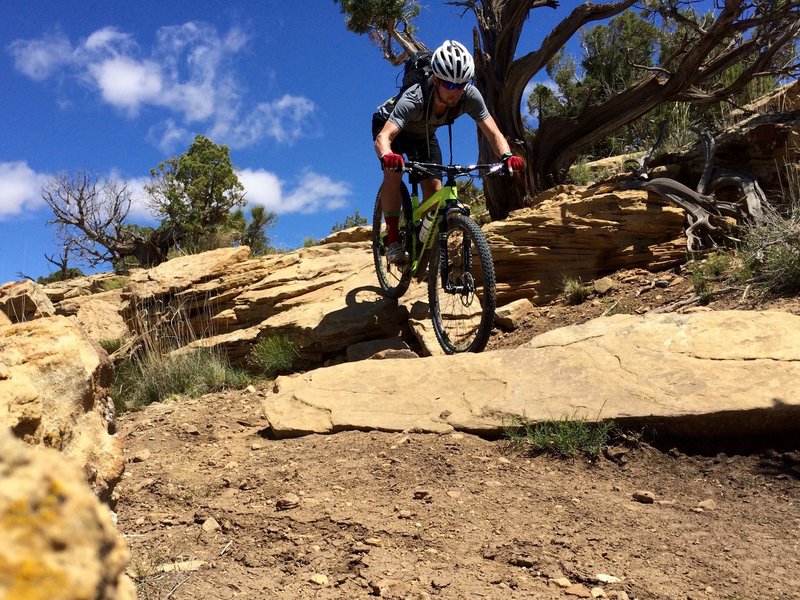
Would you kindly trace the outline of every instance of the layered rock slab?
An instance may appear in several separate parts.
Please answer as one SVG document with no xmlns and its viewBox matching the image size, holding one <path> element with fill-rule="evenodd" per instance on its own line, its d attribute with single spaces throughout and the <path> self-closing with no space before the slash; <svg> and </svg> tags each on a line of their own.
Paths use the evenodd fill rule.
<svg viewBox="0 0 800 600">
<path fill-rule="evenodd" d="M 88 337 L 74 318 L 55 316 L 0 327 L 0 427 L 10 428 L 16 436 L 30 444 L 52 447 L 77 461 L 100 499 L 111 502 L 114 487 L 121 477 L 124 467 L 123 442 L 115 432 L 114 406 L 107 393 L 113 374 L 113 367 L 106 353 Z"/>
<path fill-rule="evenodd" d="M 760 435 L 788 431 L 800 421 L 800 316 L 778 312 L 719 311 L 677 315 L 618 315 L 548 332 L 517 349 L 455 356 L 435 356 L 412 361 L 383 360 L 339 365 L 294 376 L 277 378 L 274 391 L 262 400 L 263 409 L 276 438 L 353 429 L 442 432 L 459 430 L 497 436 L 520 419 L 537 421 L 566 418 L 610 419 L 631 425 L 650 424 L 663 433 L 691 436 Z"/>
</svg>

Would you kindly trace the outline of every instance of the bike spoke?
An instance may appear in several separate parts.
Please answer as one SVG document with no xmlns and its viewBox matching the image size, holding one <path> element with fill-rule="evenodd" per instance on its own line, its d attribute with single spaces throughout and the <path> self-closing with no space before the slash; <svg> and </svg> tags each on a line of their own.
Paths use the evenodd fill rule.
<svg viewBox="0 0 800 600">
<path fill-rule="evenodd" d="M 442 282 L 442 270 L 438 254 L 432 263 L 429 284 L 429 298 L 434 326 L 439 340 L 444 350 L 449 353 L 482 350 L 487 342 L 493 322 L 495 283 L 494 271 L 488 247 L 476 224 L 465 217 L 457 217 L 452 220 L 447 239 L 447 257 L 446 280 Z"/>
</svg>

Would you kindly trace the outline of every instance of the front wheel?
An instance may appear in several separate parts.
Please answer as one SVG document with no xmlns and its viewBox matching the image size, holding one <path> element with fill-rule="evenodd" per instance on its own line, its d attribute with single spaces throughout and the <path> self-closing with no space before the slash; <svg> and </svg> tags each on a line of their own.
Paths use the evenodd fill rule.
<svg viewBox="0 0 800 600">
<path fill-rule="evenodd" d="M 496 280 L 493 262 L 488 244 L 481 230 L 473 220 L 463 215 L 455 215 L 448 219 L 446 249 L 442 249 L 441 242 L 432 248 L 428 282 L 429 303 L 435 334 L 441 346 L 447 354 L 466 352 L 481 352 L 486 346 L 493 326 L 496 303 Z"/>
<path fill-rule="evenodd" d="M 379 283 L 384 292 L 384 295 L 390 298 L 399 298 L 407 291 L 411 278 L 411 266 L 409 262 L 402 266 L 390 264 L 386 256 L 387 245 L 386 228 L 383 219 L 383 213 L 379 189 L 375 202 L 373 214 L 372 248 L 375 267 Z M 411 201 L 406 185 L 401 183 L 401 191 L 402 207 L 400 219 L 400 239 L 406 249 L 410 250 L 410 241 L 413 233 Z"/>
</svg>

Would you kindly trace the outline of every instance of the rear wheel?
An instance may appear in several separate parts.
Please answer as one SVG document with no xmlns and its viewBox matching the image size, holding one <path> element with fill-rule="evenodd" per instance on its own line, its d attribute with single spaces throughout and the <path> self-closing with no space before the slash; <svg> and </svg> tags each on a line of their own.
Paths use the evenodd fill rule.
<svg viewBox="0 0 800 600">
<path fill-rule="evenodd" d="M 372 248 L 377 277 L 385 296 L 392 298 L 399 298 L 407 291 L 411 278 L 411 268 L 410 261 L 403 265 L 394 265 L 389 263 L 386 256 L 387 245 L 386 228 L 383 218 L 383 213 L 380 200 L 380 189 L 374 204 L 373 219 Z M 402 207 L 400 219 L 400 240 L 406 250 L 410 252 L 410 241 L 413 234 L 413 228 L 411 202 L 407 187 L 403 182 L 401 188 Z"/>
<path fill-rule="evenodd" d="M 440 246 L 436 243 L 432 250 L 428 281 L 430 310 L 436 336 L 441 346 L 447 354 L 482 351 L 487 344 L 493 326 L 496 303 L 496 281 L 494 267 L 488 244 L 479 227 L 472 219 L 463 215 L 456 215 L 448 219 L 446 257 L 442 256 Z M 443 258 L 447 261 L 445 270 L 441 262 Z"/>
</svg>

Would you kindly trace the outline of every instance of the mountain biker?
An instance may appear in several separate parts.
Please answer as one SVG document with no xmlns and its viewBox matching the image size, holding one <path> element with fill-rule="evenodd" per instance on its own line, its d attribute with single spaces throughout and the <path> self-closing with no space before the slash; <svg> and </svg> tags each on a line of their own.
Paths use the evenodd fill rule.
<svg viewBox="0 0 800 600">
<path fill-rule="evenodd" d="M 481 93 L 469 83 L 474 75 L 474 61 L 468 50 L 457 41 L 448 40 L 435 50 L 431 59 L 432 74 L 427 83 L 412 85 L 397 98 L 392 98 L 379 107 L 372 120 L 372 131 L 375 150 L 380 160 L 384 178 L 381 190 L 381 204 L 387 229 L 387 258 L 390 264 L 403 264 L 408 260 L 399 236 L 399 220 L 401 205 L 400 187 L 404 160 L 402 154 L 406 154 L 411 160 L 441 164 L 442 158 L 435 129 L 466 113 L 472 117 L 498 156 L 502 157 L 507 169 L 518 170 L 524 167 L 523 158 L 512 154 L 508 143 L 488 111 Z M 429 177 L 420 181 L 424 201 L 442 187 L 441 178 Z M 430 90 L 429 97 L 425 98 L 425 90 Z"/>
</svg>

